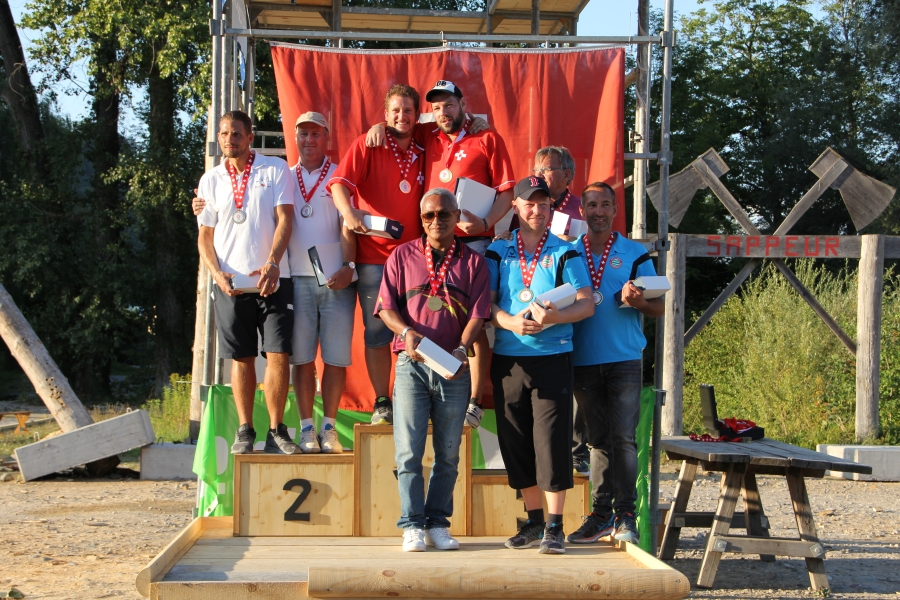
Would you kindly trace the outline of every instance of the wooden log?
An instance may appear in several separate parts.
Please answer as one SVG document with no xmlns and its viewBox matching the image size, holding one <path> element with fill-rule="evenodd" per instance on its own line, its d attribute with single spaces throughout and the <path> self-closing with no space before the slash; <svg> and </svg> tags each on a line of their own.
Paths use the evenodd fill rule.
<svg viewBox="0 0 900 600">
<path fill-rule="evenodd" d="M 666 275 L 672 287 L 665 297 L 663 381 L 663 387 L 666 391 L 666 403 L 662 409 L 662 435 L 682 435 L 683 429 L 684 340 L 685 302 L 685 281 L 686 247 L 683 234 L 669 234 L 669 240 L 671 245 L 666 266 Z"/>
<path fill-rule="evenodd" d="M 714 546 L 713 541 L 717 536 L 723 536 L 728 534 L 744 474 L 746 467 L 746 463 L 733 463 L 723 475 L 718 505 L 697 580 L 697 587 L 709 588 L 713 585 L 717 569 L 723 552 Z"/>
<path fill-rule="evenodd" d="M 698 464 L 695 459 L 685 459 L 682 464 L 678 481 L 676 488 L 675 499 L 667 516 L 665 532 L 660 545 L 659 559 L 664 560 L 670 560 L 674 558 L 681 527 L 676 522 L 677 514 L 686 512 Z"/>
<path fill-rule="evenodd" d="M 206 364 L 206 319 L 210 290 L 208 286 L 209 276 L 208 271 L 201 259 L 198 269 L 197 290 L 195 306 L 195 327 L 194 336 L 190 404 L 189 413 L 189 439 L 194 440 L 198 439 L 202 412 L 202 404 L 201 387 L 203 383 Z"/>
<path fill-rule="evenodd" d="M 796 469 L 789 469 L 786 477 L 789 491 L 801 540 L 811 545 L 820 544 L 813 519 L 812 511 L 803 475 Z M 824 563 L 824 552 L 818 557 L 806 557 L 805 560 L 812 588 L 816 592 L 827 589 L 829 585 Z"/>
<path fill-rule="evenodd" d="M 111 457 L 126 451 L 153 443 L 155 437 L 148 413 L 143 410 L 137 410 L 66 433 L 15 449 L 15 453 L 23 479 L 27 481 L 65 469 Z"/>
<path fill-rule="evenodd" d="M 57 365 L 20 311 L 4 287 L 0 284 L 0 334 L 41 398 L 65 433 L 93 424 L 93 420 L 79 400 Z"/>
<path fill-rule="evenodd" d="M 861 255 L 858 274 L 858 300 L 857 335 L 859 340 L 857 353 L 856 394 L 856 437 L 858 441 L 879 436 L 879 416 L 880 356 L 884 261 L 884 235 L 864 235 L 862 239 Z"/>
</svg>

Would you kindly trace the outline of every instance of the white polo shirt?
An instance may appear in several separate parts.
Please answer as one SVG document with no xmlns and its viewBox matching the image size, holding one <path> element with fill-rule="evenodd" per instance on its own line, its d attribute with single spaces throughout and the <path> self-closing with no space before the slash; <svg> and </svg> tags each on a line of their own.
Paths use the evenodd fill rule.
<svg viewBox="0 0 900 600">
<path fill-rule="evenodd" d="M 272 249 L 277 223 L 275 208 L 279 205 L 294 205 L 295 196 L 290 185 L 291 172 L 286 162 L 280 158 L 266 156 L 256 152 L 244 197 L 243 209 L 247 216 L 246 221 L 240 224 L 234 223 L 233 216 L 236 210 L 230 176 L 224 162 L 203 174 L 198 187 L 198 196 L 207 201 L 204 209 L 197 218 L 199 225 L 215 228 L 214 245 L 222 272 L 247 275 L 265 265 Z M 288 277 L 290 273 L 288 255 L 286 251 L 279 265 L 280 277 Z M 243 174 L 238 174 L 238 183 Z"/>
<path fill-rule="evenodd" d="M 341 227 L 340 214 L 335 205 L 331 193 L 327 188 L 327 184 L 337 167 L 337 163 L 331 163 L 327 172 L 310 199 L 309 203 L 313 211 L 310 217 L 304 218 L 300 211 L 306 203 L 301 193 L 297 176 L 298 168 L 301 174 L 307 194 L 309 194 L 318 181 L 328 158 L 326 157 L 318 168 L 308 172 L 299 162 L 290 171 L 291 186 L 295 199 L 293 230 L 288 247 L 290 270 L 291 276 L 315 276 L 308 254 L 309 248 L 321 244 L 341 242 Z"/>
</svg>

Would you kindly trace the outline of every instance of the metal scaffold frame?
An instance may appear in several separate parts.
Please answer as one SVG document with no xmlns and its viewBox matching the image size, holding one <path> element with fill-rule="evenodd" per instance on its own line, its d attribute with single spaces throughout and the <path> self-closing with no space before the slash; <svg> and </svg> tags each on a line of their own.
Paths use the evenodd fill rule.
<svg viewBox="0 0 900 600">
<path fill-rule="evenodd" d="M 255 45 L 251 40 L 280 38 L 328 40 L 331 47 L 343 47 L 345 40 L 449 43 L 526 44 L 532 47 L 571 46 L 586 44 L 637 45 L 636 70 L 626 77 L 626 85 L 635 82 L 637 99 L 632 139 L 634 152 L 624 154 L 627 160 L 634 160 L 632 239 L 647 240 L 646 191 L 650 161 L 657 160 L 661 187 L 656 248 L 658 254 L 657 272 L 665 274 L 667 261 L 669 174 L 671 161 L 670 134 L 672 55 L 675 38 L 673 28 L 673 0 L 664 0 L 664 29 L 657 35 L 649 35 L 649 0 L 637 0 L 638 25 L 636 35 L 618 36 L 576 36 L 578 16 L 589 0 L 581 0 L 570 14 L 540 11 L 541 0 L 531 0 L 531 11 L 504 11 L 498 8 L 498 0 L 486 0 L 484 11 L 446 11 L 345 7 L 337 0 L 326 6 L 247 0 L 212 0 L 210 31 L 212 39 L 212 99 L 209 112 L 206 168 L 210 169 L 220 162 L 220 153 L 215 137 L 219 116 L 229 110 L 243 109 L 253 118 L 255 65 Z M 211 297 L 212 277 L 201 264 L 198 280 L 197 319 L 191 412 L 191 437 L 195 440 L 199 427 L 202 400 L 208 387 L 223 381 L 223 360 L 218 357 Z M 655 383 L 656 399 L 653 419 L 650 500 L 652 548 L 657 548 L 661 414 L 665 396 L 662 381 L 664 316 L 656 319 Z M 651 152 L 651 54 L 654 45 L 662 47 L 662 58 L 659 150 Z M 265 10 L 318 14 L 329 27 L 284 29 L 256 25 Z M 342 15 L 364 14 L 407 18 L 410 25 L 403 31 L 370 30 L 354 31 L 342 29 Z M 412 31 L 414 19 L 441 18 L 443 23 L 481 20 L 472 33 L 446 33 L 442 31 Z M 495 29 L 503 20 L 530 21 L 531 34 L 496 34 Z M 243 57 L 244 85 L 240 86 L 241 57 Z M 558 35 L 561 30 L 567 31 L 568 35 Z"/>
</svg>

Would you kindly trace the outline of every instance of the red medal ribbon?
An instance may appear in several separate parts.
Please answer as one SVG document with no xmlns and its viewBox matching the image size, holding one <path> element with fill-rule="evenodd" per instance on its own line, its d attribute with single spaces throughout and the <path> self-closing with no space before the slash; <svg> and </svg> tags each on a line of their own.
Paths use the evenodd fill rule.
<svg viewBox="0 0 900 600">
<path fill-rule="evenodd" d="M 464 124 L 456 138 L 447 147 L 447 153 L 446 158 L 444 161 L 445 168 L 449 168 L 452 161 L 452 157 L 454 156 L 453 149 L 463 138 L 466 134 L 470 122 L 467 117 Z M 438 133 L 444 133 L 440 129 Z"/>
<path fill-rule="evenodd" d="M 423 250 L 425 257 L 430 280 L 430 295 L 436 297 L 445 280 L 450 267 L 450 263 L 455 251 L 457 242 L 454 236 L 454 240 L 446 254 L 440 269 L 437 273 L 434 266 L 431 248 L 427 241 L 423 243 Z"/>
<path fill-rule="evenodd" d="M 245 192 L 251 171 L 251 168 L 256 155 L 255 151 L 251 151 L 248 161 L 244 169 L 240 184 L 237 181 L 237 172 L 235 167 L 228 161 L 226 161 L 226 168 L 230 176 L 235 205 L 238 210 L 242 210 Z"/>
<path fill-rule="evenodd" d="M 572 196 L 571 192 L 567 189 L 566 195 L 563 199 L 559 204 L 559 205 L 555 207 L 551 205 L 551 212 L 555 210 L 558 211 L 563 211 L 567 205 L 568 201 Z"/>
<path fill-rule="evenodd" d="M 413 157 L 412 140 L 409 147 L 403 152 L 399 147 L 390 131 L 386 129 L 385 132 L 387 141 L 396 158 L 400 171 L 402 181 L 407 180 L 407 175 L 412 164 Z M 401 152 L 405 156 L 401 159 Z"/>
<path fill-rule="evenodd" d="M 302 176 L 302 164 L 298 162 L 296 173 L 302 197 L 307 204 L 309 203 L 317 190 L 318 187 L 327 175 L 331 164 L 330 159 L 326 156 L 324 164 L 321 169 L 320 175 L 316 183 L 307 196 L 305 185 Z"/>
<path fill-rule="evenodd" d="M 615 241 L 617 233 L 613 231 L 606 244 L 602 255 L 601 256 L 599 266 L 595 269 L 594 263 L 589 240 L 588 234 L 583 234 L 583 242 L 585 250 L 585 257 L 592 282 L 594 290 L 599 291 L 608 256 Z"/>
<path fill-rule="evenodd" d="M 549 227 L 544 233 L 537 245 L 534 252 L 530 265 L 526 262 L 524 245 L 520 231 L 516 232 L 517 242 L 517 246 L 521 275 L 525 288 L 530 288 L 534 273 L 542 250 L 548 237 L 549 231 Z"/>
</svg>

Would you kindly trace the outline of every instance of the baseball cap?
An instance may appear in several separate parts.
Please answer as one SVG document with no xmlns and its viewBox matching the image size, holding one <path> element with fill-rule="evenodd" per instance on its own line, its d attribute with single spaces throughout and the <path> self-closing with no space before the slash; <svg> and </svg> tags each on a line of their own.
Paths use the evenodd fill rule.
<svg viewBox="0 0 900 600">
<path fill-rule="evenodd" d="M 327 121 L 323 115 L 317 112 L 308 111 L 299 116 L 295 124 L 295 128 L 303 123 L 312 123 L 328 129 L 328 125 Z"/>
<path fill-rule="evenodd" d="M 464 96 L 462 92 L 453 82 L 445 80 L 438 80 L 431 89 L 427 92 L 425 97 L 426 101 L 432 101 L 433 97 L 439 94 L 445 93 L 453 95 L 460 99 Z"/>
<path fill-rule="evenodd" d="M 550 192 L 545 180 L 541 178 L 532 176 L 523 179 L 516 183 L 514 190 L 514 197 L 516 198 L 529 199 L 536 191 L 544 192 L 549 198 Z"/>
</svg>

